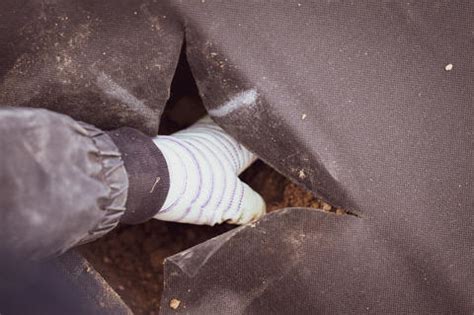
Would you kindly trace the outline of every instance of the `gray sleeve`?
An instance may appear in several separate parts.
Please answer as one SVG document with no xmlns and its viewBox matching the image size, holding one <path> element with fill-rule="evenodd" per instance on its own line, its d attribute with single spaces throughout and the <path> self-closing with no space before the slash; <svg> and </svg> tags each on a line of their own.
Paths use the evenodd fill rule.
<svg viewBox="0 0 474 315">
<path fill-rule="evenodd" d="M 105 234 L 116 226 L 125 211 L 128 187 L 128 177 L 119 150 L 108 135 L 93 126 L 77 122 L 67 116 L 40 109 L 8 108 L 0 108 L 0 147 L 2 151 L 0 155 L 0 232 L 1 246 L 27 257 L 41 258 L 61 253 L 75 245 L 93 240 Z"/>
</svg>

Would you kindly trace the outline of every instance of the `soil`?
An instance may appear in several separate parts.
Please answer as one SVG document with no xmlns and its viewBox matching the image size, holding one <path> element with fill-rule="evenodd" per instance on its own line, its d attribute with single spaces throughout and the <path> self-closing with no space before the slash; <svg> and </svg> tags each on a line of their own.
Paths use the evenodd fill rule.
<svg viewBox="0 0 474 315">
<path fill-rule="evenodd" d="M 153 220 L 144 224 L 133 226 L 121 226 L 96 242 L 84 245 L 80 249 L 82 253 L 96 269 L 122 298 L 135 314 L 158 314 L 163 282 L 163 262 L 165 258 L 198 244 L 236 227 L 231 225 L 225 224 L 212 227 L 173 223 Z M 267 202 L 268 212 L 287 207 L 304 207 L 323 208 L 330 211 L 336 210 L 327 204 L 313 197 L 311 193 L 303 190 L 260 161 L 258 161 L 241 176 L 248 184 L 262 195 Z"/>
</svg>

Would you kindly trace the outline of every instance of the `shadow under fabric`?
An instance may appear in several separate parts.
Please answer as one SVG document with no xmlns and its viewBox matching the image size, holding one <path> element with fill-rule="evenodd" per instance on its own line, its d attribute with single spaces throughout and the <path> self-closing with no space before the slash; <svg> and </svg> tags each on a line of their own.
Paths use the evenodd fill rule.
<svg viewBox="0 0 474 315">
<path fill-rule="evenodd" d="M 230 134 L 276 169 L 324 199 L 348 210 L 357 216 L 335 216 L 310 210 L 293 210 L 271 215 L 249 233 L 267 232 L 268 241 L 255 242 L 224 235 L 188 264 L 189 256 L 175 257 L 167 262 L 182 270 L 181 276 L 168 277 L 162 304 L 166 306 L 170 298 L 181 297 L 183 308 L 177 310 L 219 312 L 224 303 L 239 301 L 241 313 L 274 312 L 296 309 L 302 312 L 349 313 L 472 313 L 474 309 L 474 232 L 473 97 L 474 65 L 472 59 L 474 44 L 472 20 L 474 4 L 466 0 L 456 3 L 425 1 L 413 3 L 369 1 L 361 3 L 345 1 L 317 3 L 305 1 L 269 5 L 236 0 L 229 4 L 206 2 L 156 4 L 132 0 L 121 2 L 113 11 L 110 2 L 79 1 L 73 5 L 61 1 L 40 6 L 37 1 L 29 1 L 22 14 L 43 12 L 52 19 L 30 21 L 12 18 L 17 24 L 0 23 L 1 28 L 19 36 L 0 35 L 10 42 L 0 60 L 0 102 L 7 105 L 49 107 L 105 129 L 129 126 L 155 136 L 183 38 L 186 42 L 186 54 L 203 100 L 211 116 Z M 54 29 L 54 23 L 61 25 L 67 39 L 57 41 L 63 49 L 52 52 L 57 33 L 43 32 L 31 42 L 26 39 L 40 29 Z M 246 273 L 256 277 L 244 277 L 248 282 L 239 286 L 232 275 Z M 212 287 L 222 293 L 209 300 L 205 292 Z M 273 274 L 261 272 L 262 261 L 268 261 Z M 18 16 L 20 11 L 8 2 L 0 4 Z M 292 309 L 289 300 L 301 302 Z M 146 53 L 148 58 L 135 58 Z M 69 22 L 63 21 L 65 11 Z M 160 30 L 152 33 L 153 25 Z"/>
</svg>

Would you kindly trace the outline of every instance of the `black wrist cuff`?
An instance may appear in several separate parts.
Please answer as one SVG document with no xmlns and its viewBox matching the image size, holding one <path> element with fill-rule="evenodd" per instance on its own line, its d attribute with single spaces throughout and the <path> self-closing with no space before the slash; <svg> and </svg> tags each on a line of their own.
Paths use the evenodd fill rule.
<svg viewBox="0 0 474 315">
<path fill-rule="evenodd" d="M 153 143 L 152 138 L 135 129 L 127 127 L 123 127 L 112 131 L 107 132 L 121 152 L 129 180 L 129 188 L 125 214 L 121 217 L 121 222 L 129 224 L 136 224 L 144 222 L 150 219 L 160 210 L 164 203 L 169 190 L 169 174 L 167 164 L 163 155 L 156 145 Z"/>
</svg>

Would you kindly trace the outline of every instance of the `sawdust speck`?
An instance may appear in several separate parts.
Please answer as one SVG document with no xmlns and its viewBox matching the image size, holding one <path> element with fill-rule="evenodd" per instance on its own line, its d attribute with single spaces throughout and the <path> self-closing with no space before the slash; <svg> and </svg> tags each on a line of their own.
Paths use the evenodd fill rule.
<svg viewBox="0 0 474 315">
<path fill-rule="evenodd" d="M 305 170 L 300 170 L 298 174 L 299 178 L 303 179 L 307 176 L 306 175 L 304 171 Z"/>
</svg>

